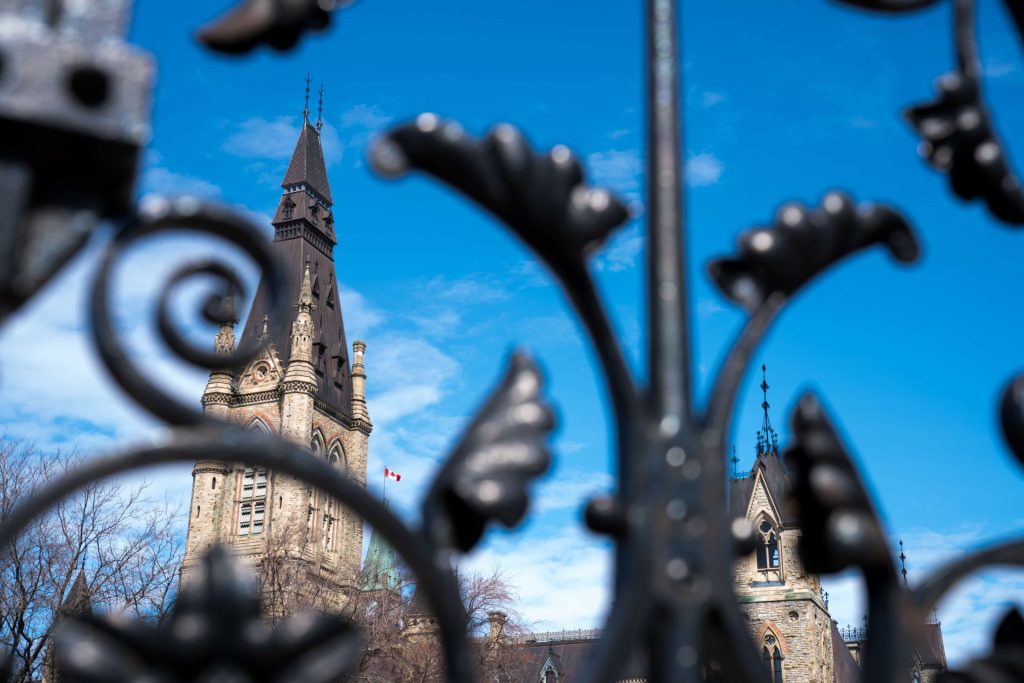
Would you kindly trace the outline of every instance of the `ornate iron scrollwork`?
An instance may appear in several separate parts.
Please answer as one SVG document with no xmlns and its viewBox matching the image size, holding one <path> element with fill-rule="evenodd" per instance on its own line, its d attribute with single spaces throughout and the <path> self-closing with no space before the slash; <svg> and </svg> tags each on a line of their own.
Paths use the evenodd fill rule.
<svg viewBox="0 0 1024 683">
<path fill-rule="evenodd" d="M 372 152 L 373 167 L 391 178 L 416 169 L 438 178 L 488 210 L 530 247 L 559 280 L 596 348 L 609 389 L 617 434 L 617 491 L 588 505 L 587 524 L 615 539 L 616 548 L 615 602 L 583 681 L 613 682 L 634 649 L 643 647 L 653 680 L 700 681 L 711 659 L 727 681 L 758 681 L 764 677 L 732 593 L 731 563 L 751 548 L 751 531 L 727 518 L 725 507 L 725 444 L 739 382 L 768 326 L 791 296 L 836 261 L 879 243 L 905 264 L 918 258 L 919 244 L 905 219 L 891 207 L 854 204 L 844 193 L 829 193 L 818 210 L 787 204 L 772 225 L 741 234 L 738 254 L 711 263 L 711 279 L 750 316 L 720 369 L 703 412 L 692 400 L 684 247 L 676 0 L 646 0 L 648 40 L 648 241 L 649 365 L 643 387 L 628 367 L 588 268 L 588 257 L 629 217 L 625 204 L 605 190 L 588 187 L 578 159 L 563 146 L 537 154 L 514 127 L 501 124 L 482 139 L 470 138 L 459 125 L 428 113 L 383 135 Z M 81 64 L 66 83 L 81 110 L 52 120 L 40 113 L 55 66 L 38 53 L 32 77 L 37 89 L 11 91 L 7 80 L 0 82 L 0 131 L 29 131 L 49 126 L 76 143 L 55 151 L 24 145 L 16 135 L 2 137 L 0 239 L 18 258 L 0 263 L 0 318 L 25 300 L 73 254 L 98 218 L 114 218 L 120 224 L 95 279 L 91 312 L 95 344 L 110 373 L 131 398 L 174 428 L 153 445 L 90 461 L 15 509 L 0 528 L 2 548 L 36 516 L 86 483 L 151 465 L 207 458 L 244 462 L 285 473 L 326 491 L 377 529 L 406 561 L 437 618 L 449 681 L 470 681 L 472 674 L 451 555 L 473 548 L 491 521 L 514 527 L 526 513 L 530 484 L 550 463 L 545 443 L 554 423 L 553 413 L 541 397 L 541 374 L 525 355 L 513 355 L 506 375 L 440 469 L 423 504 L 423 528 L 409 527 L 360 487 L 295 444 L 210 419 L 171 398 L 141 375 L 115 333 L 109 303 L 110 270 L 128 245 L 159 231 L 182 228 L 220 236 L 251 256 L 278 295 L 280 275 L 259 230 L 227 209 L 190 198 L 156 199 L 136 209 L 130 202 L 140 146 L 145 141 L 149 70 L 145 57 L 125 48 L 107 71 Z M 355 629 L 337 618 L 315 617 L 270 631 L 259 625 L 258 607 L 221 549 L 206 557 L 206 579 L 184 593 L 170 634 L 144 633 L 104 619 L 70 621 L 56 646 L 69 680 L 195 678 L 215 671 L 246 670 L 235 657 L 259 647 L 260 680 L 331 680 L 342 676 L 358 652 Z M 903 676 L 922 616 L 956 583 L 981 567 L 1024 564 L 1024 541 L 1015 541 L 979 551 L 942 568 L 910 592 L 900 585 L 875 508 L 820 401 L 807 395 L 796 408 L 788 456 L 799 474 L 792 496 L 805 532 L 801 551 L 808 570 L 829 573 L 854 565 L 867 579 L 869 611 L 865 680 L 894 681 Z M 910 109 L 907 117 L 928 142 L 925 152 L 963 198 L 982 197 L 998 220 L 1024 224 L 1024 198 L 981 103 L 969 0 L 956 0 L 959 71 L 935 103 Z M 249 0 L 200 34 L 213 49 L 239 53 L 264 43 L 285 50 L 306 31 L 324 28 L 335 3 L 319 0 Z M 161 295 L 156 324 L 171 350 L 202 368 L 243 364 L 244 352 L 230 359 L 193 348 L 171 323 L 166 304 L 173 289 L 198 274 L 239 289 L 241 284 L 225 265 L 209 261 L 175 271 Z M 998 630 L 992 657 L 970 666 L 958 680 L 1001 680 L 1021 677 L 1021 617 L 1011 615 Z M 1018 378 L 1004 393 L 1002 408 L 1003 431 L 1017 456 L 1024 461 L 1024 380 Z M 86 5 L 68 43 L 45 21 L 36 33 L 85 61 L 81 37 L 102 29 L 90 9 L 121 9 L 126 0 Z M 937 0 L 844 0 L 850 5 L 892 12 L 918 9 Z M 103 74 L 128 80 L 134 98 L 106 102 Z M 202 314 L 222 322 L 232 315 L 220 298 L 211 295 Z M 30 187 L 54 187 L 55 205 L 38 204 Z M 55 250 L 34 260 L 42 231 L 54 237 Z M 12 39 L 7 31 L 2 47 L 27 54 L 39 47 Z M 218 620 L 234 615 L 254 629 L 217 628 Z M 1022 3 L 1006 0 L 1019 28 L 1024 26 Z M 0 22 L 40 21 L 7 11 Z M 213 632 L 213 641 L 193 648 L 194 635 Z M 284 676 L 280 664 L 294 657 L 300 666 Z M 103 155 L 111 134 L 122 137 Z"/>
</svg>

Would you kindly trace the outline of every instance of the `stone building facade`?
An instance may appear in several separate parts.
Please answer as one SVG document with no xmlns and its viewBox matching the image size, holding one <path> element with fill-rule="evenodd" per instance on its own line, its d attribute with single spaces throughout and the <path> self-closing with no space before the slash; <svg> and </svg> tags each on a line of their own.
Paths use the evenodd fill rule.
<svg viewBox="0 0 1024 683">
<path fill-rule="evenodd" d="M 290 275 L 285 294 L 294 300 L 295 316 L 277 319 L 270 312 L 265 282 L 261 282 L 237 342 L 234 322 L 223 325 L 215 339 L 215 351 L 229 356 L 237 346 L 258 350 L 257 357 L 241 372 L 213 371 L 202 397 L 205 412 L 216 417 L 277 434 L 307 447 L 365 487 L 368 445 L 372 426 L 365 399 L 364 341 L 347 346 L 334 259 L 335 237 L 331 195 L 317 125 L 311 125 L 306 111 L 301 132 L 282 184 L 283 191 L 273 220 L 275 249 Z M 805 571 L 796 552 L 802 531 L 783 503 L 790 479 L 768 416 L 767 381 L 762 381 L 764 415 L 752 470 L 730 477 L 728 505 L 733 518 L 747 518 L 759 538 L 756 553 L 735 563 L 733 579 L 740 606 L 772 683 L 849 683 L 858 680 L 861 639 L 856 632 L 841 633 L 829 614 L 819 578 Z M 353 590 L 392 593 L 399 588 L 397 557 L 380 537 L 373 538 L 362 568 L 363 522 L 316 490 L 280 474 L 237 463 L 202 461 L 196 462 L 182 580 L 186 581 L 207 547 L 215 543 L 226 545 L 254 567 L 267 560 L 274 544 L 283 544 L 290 557 L 299 558 L 306 570 L 331 587 L 338 604 Z M 520 654 L 508 680 L 545 683 L 575 680 L 597 641 L 598 632 L 569 632 L 526 635 L 516 645 Z M 930 624 L 907 683 L 931 683 L 946 664 L 940 625 Z M 402 611 L 416 633 L 428 632 L 434 622 L 416 599 Z M 644 662 L 632 661 L 625 674 L 631 683 L 644 681 Z"/>
<path fill-rule="evenodd" d="M 288 273 L 286 294 L 294 303 L 294 316 L 278 319 L 270 309 L 266 282 L 260 283 L 236 345 L 257 351 L 257 356 L 241 372 L 213 371 L 201 399 L 206 414 L 275 434 L 306 446 L 361 485 L 366 485 L 367 448 L 372 426 L 365 399 L 364 341 L 354 341 L 350 351 L 346 339 L 334 258 L 335 237 L 331 195 L 320 140 L 320 125 L 311 124 L 306 110 L 298 142 L 281 185 L 283 190 L 272 224 L 274 228 L 273 248 Z M 282 474 L 236 462 L 200 461 L 195 466 L 182 581 L 186 581 L 207 548 L 214 543 L 226 545 L 254 567 L 267 559 L 269 553 L 280 551 L 289 558 L 299 558 L 305 568 L 331 587 L 333 601 L 342 601 L 359 576 L 363 541 L 362 521 L 323 493 Z M 215 351 L 229 356 L 236 348 L 235 321 L 222 326 L 215 340 Z"/>
</svg>

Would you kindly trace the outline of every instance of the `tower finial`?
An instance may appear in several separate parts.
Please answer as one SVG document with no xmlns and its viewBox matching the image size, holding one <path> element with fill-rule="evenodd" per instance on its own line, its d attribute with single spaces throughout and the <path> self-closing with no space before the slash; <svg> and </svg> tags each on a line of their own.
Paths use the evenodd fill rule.
<svg viewBox="0 0 1024 683">
<path fill-rule="evenodd" d="M 311 79 L 310 74 L 307 70 L 306 84 L 305 89 L 305 102 L 303 114 L 305 121 L 308 121 L 309 111 L 309 103 L 310 85 Z"/>
<path fill-rule="evenodd" d="M 324 89 L 323 84 L 320 84 L 319 97 L 318 111 L 318 115 L 316 127 L 318 132 L 322 129 L 323 123 L 322 118 Z"/>
<path fill-rule="evenodd" d="M 759 455 L 765 454 L 779 455 L 778 442 L 778 437 L 770 422 L 769 413 L 769 409 L 770 405 L 767 399 L 767 390 L 770 388 L 766 380 L 766 365 L 762 364 L 761 368 L 763 377 L 760 385 L 763 395 L 762 407 L 763 411 L 763 423 L 761 429 L 757 434 L 757 451 Z"/>
<path fill-rule="evenodd" d="M 738 479 L 737 466 L 739 459 L 736 455 L 736 448 L 733 444 L 732 451 L 732 456 L 731 461 L 733 465 L 733 479 Z"/>
<path fill-rule="evenodd" d="M 220 329 L 215 338 L 214 348 L 216 353 L 226 356 L 231 356 L 235 352 L 236 346 L 236 338 L 233 331 L 234 325 L 238 323 L 235 311 L 233 299 L 233 288 L 230 282 L 227 286 L 223 301 L 223 309 L 224 318 L 221 323 Z"/>
<path fill-rule="evenodd" d="M 901 552 L 900 553 L 899 558 L 901 561 L 901 572 L 904 582 L 905 588 L 909 589 L 909 586 L 907 578 L 907 571 L 905 562 L 906 556 L 904 552 L 904 544 L 901 538 L 899 542 Z"/>
<path fill-rule="evenodd" d="M 309 313 L 315 308 L 313 301 L 311 279 L 310 266 L 311 258 L 307 255 L 305 261 L 304 271 L 298 301 L 296 306 L 299 311 Z"/>
</svg>

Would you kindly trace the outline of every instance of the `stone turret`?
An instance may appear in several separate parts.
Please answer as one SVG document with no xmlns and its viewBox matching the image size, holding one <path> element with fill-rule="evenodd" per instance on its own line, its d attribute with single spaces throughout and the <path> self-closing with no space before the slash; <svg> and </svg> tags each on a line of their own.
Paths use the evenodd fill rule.
<svg viewBox="0 0 1024 683">
<path fill-rule="evenodd" d="M 364 357 L 366 349 L 366 343 L 362 340 L 356 340 L 353 344 L 352 389 L 352 413 L 354 418 L 361 420 L 372 426 L 366 403 L 365 388 L 366 376 L 364 362 Z"/>
<path fill-rule="evenodd" d="M 233 392 L 232 371 L 228 369 L 215 369 L 211 373 L 203 395 L 202 403 L 206 414 L 219 419 L 225 419 L 228 413 L 228 407 Z M 221 325 L 214 342 L 215 354 L 228 358 L 236 352 L 236 339 L 233 328 L 238 321 L 235 315 L 232 290 L 229 285 L 224 300 L 224 310 L 226 314 L 226 319 Z"/>
<path fill-rule="evenodd" d="M 312 361 L 314 327 L 311 314 L 316 307 L 313 300 L 309 260 L 307 258 L 296 308 L 298 313 L 292 325 L 291 348 L 287 367 L 282 385 L 281 435 L 304 444 L 309 444 L 314 399 L 317 383 L 317 376 Z"/>
</svg>

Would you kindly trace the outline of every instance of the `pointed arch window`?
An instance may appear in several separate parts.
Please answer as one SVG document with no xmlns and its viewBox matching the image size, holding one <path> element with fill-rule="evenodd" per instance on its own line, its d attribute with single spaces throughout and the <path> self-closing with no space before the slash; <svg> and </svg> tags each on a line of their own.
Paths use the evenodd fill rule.
<svg viewBox="0 0 1024 683">
<path fill-rule="evenodd" d="M 283 204 L 283 218 L 287 220 L 292 218 L 293 216 L 294 209 L 296 205 L 291 199 L 290 197 L 286 197 Z"/>
<path fill-rule="evenodd" d="M 912 674 L 912 683 L 921 683 L 920 673 L 916 670 L 914 670 Z"/>
<path fill-rule="evenodd" d="M 777 530 L 774 524 L 768 519 L 764 519 L 759 525 L 758 529 L 759 535 L 759 541 L 756 556 L 758 570 L 778 569 L 781 565 L 781 558 L 779 544 L 779 538 Z"/>
<path fill-rule="evenodd" d="M 770 677 L 771 683 L 783 683 L 782 654 L 776 636 L 769 631 L 765 636 L 762 642 L 762 658 L 764 665 L 768 672 Z"/>
<path fill-rule="evenodd" d="M 558 675 L 556 671 L 550 666 L 548 666 L 545 671 L 543 676 L 542 683 L 557 683 Z"/>
</svg>

